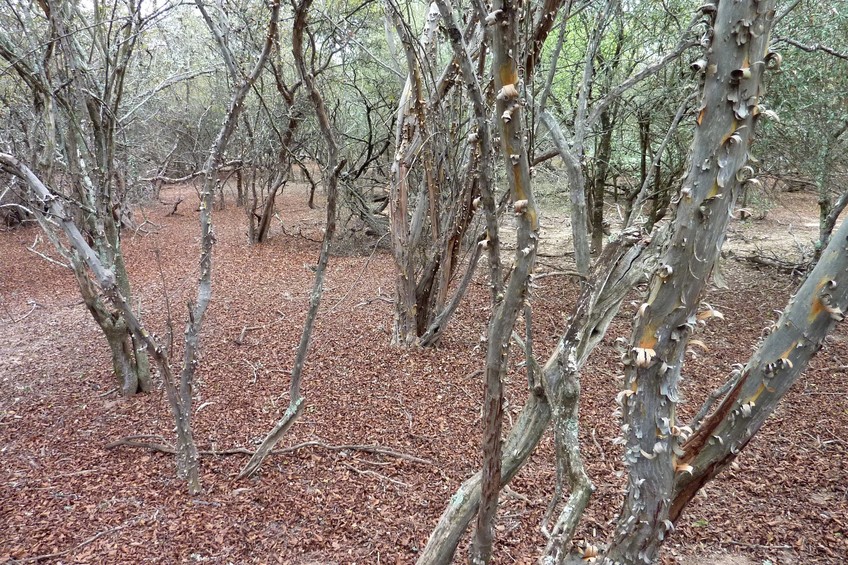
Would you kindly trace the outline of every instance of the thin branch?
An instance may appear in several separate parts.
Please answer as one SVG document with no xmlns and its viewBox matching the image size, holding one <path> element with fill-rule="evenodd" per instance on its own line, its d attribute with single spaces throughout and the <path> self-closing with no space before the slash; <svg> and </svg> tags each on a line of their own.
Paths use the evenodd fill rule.
<svg viewBox="0 0 848 565">
<path fill-rule="evenodd" d="M 822 52 L 844 60 L 848 60 L 848 53 L 842 52 L 828 46 L 817 43 L 811 44 L 804 44 L 791 38 L 783 37 L 776 37 L 775 40 L 784 42 L 806 52 Z"/>
<path fill-rule="evenodd" d="M 801 1 L 802 0 L 795 0 L 792 4 L 786 7 L 783 12 L 776 16 L 773 22 L 773 29 L 776 28 L 777 24 L 785 17 L 794 10 Z"/>
<path fill-rule="evenodd" d="M 356 278 L 351 284 L 345 295 L 338 300 L 328 311 L 327 314 L 332 314 L 348 297 L 356 286 L 363 275 L 367 270 L 369 265 L 381 243 L 389 234 L 388 232 L 380 237 L 377 242 L 376 242 L 372 251 Z"/>
<path fill-rule="evenodd" d="M 395 458 L 414 463 L 433 466 L 435 462 L 412 455 L 377 445 L 357 444 L 350 444 L 334 445 L 314 440 L 300 443 L 289 447 L 273 450 L 268 454 L 281 454 L 290 453 L 305 448 L 316 447 L 331 451 L 356 451 Z M 176 454 L 176 449 L 172 446 L 165 443 L 137 441 L 138 438 L 150 437 L 155 439 L 160 436 L 129 436 L 107 444 L 104 448 L 111 450 L 120 446 L 142 448 L 169 454 Z M 216 456 L 239 455 L 253 456 L 256 451 L 243 447 L 237 447 L 221 450 L 199 450 L 199 454 Z"/>
<path fill-rule="evenodd" d="M 396 480 L 372 470 L 365 470 L 359 469 L 348 463 L 342 461 L 342 465 L 352 470 L 358 474 L 363 475 L 369 475 L 374 476 L 382 480 L 388 481 L 394 484 L 408 488 L 410 485 L 404 482 Z"/>
<path fill-rule="evenodd" d="M 658 62 L 648 66 L 610 90 L 604 97 L 597 101 L 595 107 L 587 120 L 587 127 L 591 127 L 599 118 L 601 114 L 616 98 L 643 80 L 652 76 L 667 65 L 677 59 L 686 51 L 690 48 L 699 45 L 699 41 L 682 39 L 678 44 L 675 49 L 663 56 Z M 687 35 L 700 19 L 700 12 L 690 23 L 683 35 Z"/>
<path fill-rule="evenodd" d="M 197 77 L 214 73 L 216 69 L 207 69 L 203 70 L 196 70 L 178 74 L 161 81 L 157 86 L 141 95 L 141 99 L 138 103 L 122 116 L 118 119 L 118 123 L 124 123 L 139 109 L 145 104 L 155 95 L 163 90 L 180 83 Z"/>
</svg>

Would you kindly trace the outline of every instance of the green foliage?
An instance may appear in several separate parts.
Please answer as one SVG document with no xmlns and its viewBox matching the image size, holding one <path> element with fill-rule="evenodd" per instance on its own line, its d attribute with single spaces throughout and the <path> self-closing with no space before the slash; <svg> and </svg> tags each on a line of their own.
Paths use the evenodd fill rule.
<svg viewBox="0 0 848 565">
<path fill-rule="evenodd" d="M 764 171 L 782 181 L 786 188 L 815 187 L 827 198 L 839 193 L 848 178 L 848 160 L 845 155 L 846 137 L 844 131 L 848 114 L 848 3 L 843 0 L 829 3 L 803 2 L 784 18 L 776 28 L 773 48 L 782 54 L 783 60 L 780 70 L 769 74 L 766 104 L 779 117 L 762 121 L 762 142 L 758 144 Z M 818 46 L 831 49 L 843 55 L 839 57 L 820 50 L 809 52 L 803 49 Z"/>
</svg>

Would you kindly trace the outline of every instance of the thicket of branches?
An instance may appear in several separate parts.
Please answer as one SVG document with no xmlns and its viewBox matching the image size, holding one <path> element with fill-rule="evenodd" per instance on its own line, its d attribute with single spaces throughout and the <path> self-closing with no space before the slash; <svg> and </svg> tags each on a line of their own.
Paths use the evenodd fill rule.
<svg viewBox="0 0 848 565">
<path fill-rule="evenodd" d="M 814 355 L 848 303 L 844 226 L 831 237 L 845 205 L 848 4 L 832 3 L 718 0 L 706 3 L 549 0 L 533 3 L 510 0 L 341 2 L 151 3 L 123 0 L 107 4 L 43 0 L 33 3 L 7 1 L 0 9 L 0 192 L 0 215 L 7 226 L 36 221 L 73 272 L 86 305 L 103 332 L 124 395 L 149 390 L 151 359 L 163 381 L 176 425 L 178 470 L 192 493 L 200 492 L 200 457 L 192 436 L 192 389 L 204 315 L 213 292 L 214 210 L 233 203 L 245 209 L 245 236 L 259 246 L 271 236 L 278 195 L 294 180 L 307 183 L 309 206 L 325 205 L 326 226 L 307 318 L 291 380 L 290 405 L 241 473 L 253 475 L 302 411 L 300 382 L 338 222 L 362 238 L 386 242 L 396 266 L 394 343 L 399 347 L 437 345 L 478 268 L 484 266 L 492 290 L 484 385 L 483 467 L 452 496 L 418 563 L 448 563 L 476 516 L 470 562 L 487 564 L 496 548 L 494 524 L 500 491 L 527 460 L 546 429 L 552 425 L 557 451 L 557 488 L 542 528 L 550 540 L 540 562 L 557 563 L 598 555 L 605 563 L 651 563 L 689 500 L 743 449 Z M 722 315 L 700 301 L 735 209 L 764 205 L 770 190 L 800 187 L 817 191 L 822 219 L 810 273 L 771 333 L 690 423 L 677 419 L 677 388 L 689 338 L 698 322 Z M 594 488 L 581 460 L 578 438 L 581 369 L 635 282 L 648 278 L 649 285 L 624 354 L 625 385 L 618 397 L 628 490 L 613 540 L 575 553 L 570 542 Z M 171 359 L 172 342 L 154 336 L 137 314 L 121 249 L 121 232 L 141 229 L 133 207 L 159 198 L 162 185 L 195 182 L 201 243 L 197 297 L 186 314 L 182 361 Z M 538 190 L 567 199 L 572 229 L 570 247 L 581 292 L 553 351 L 534 351 L 529 286 L 539 241 Z M 511 343 L 521 346 L 529 383 L 527 402 L 512 429 L 503 430 L 502 384 Z"/>
</svg>

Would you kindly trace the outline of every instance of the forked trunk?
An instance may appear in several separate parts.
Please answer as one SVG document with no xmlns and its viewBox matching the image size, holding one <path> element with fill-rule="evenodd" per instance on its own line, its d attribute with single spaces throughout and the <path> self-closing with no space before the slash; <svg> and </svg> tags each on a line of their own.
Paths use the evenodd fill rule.
<svg viewBox="0 0 848 565">
<path fill-rule="evenodd" d="M 642 564 L 655 562 L 662 542 L 673 526 L 670 513 L 676 474 L 682 471 L 678 457 L 686 432 L 677 420 L 678 384 L 689 337 L 697 321 L 699 301 L 720 249 L 740 184 L 737 176 L 746 164 L 757 111 L 774 4 L 773 0 L 721 2 L 704 13 L 713 20 L 713 40 L 707 55 L 705 85 L 690 159 L 691 165 L 683 184 L 669 247 L 651 281 L 648 296 L 635 321 L 622 401 L 625 429 L 625 463 L 629 469 L 628 491 L 611 546 L 603 563 Z"/>
</svg>

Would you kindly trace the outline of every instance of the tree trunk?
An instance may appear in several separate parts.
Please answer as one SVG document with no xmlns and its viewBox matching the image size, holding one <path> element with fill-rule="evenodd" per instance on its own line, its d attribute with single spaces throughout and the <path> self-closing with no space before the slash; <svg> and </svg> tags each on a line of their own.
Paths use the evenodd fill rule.
<svg viewBox="0 0 848 565">
<path fill-rule="evenodd" d="M 301 394 L 301 384 L 303 368 L 308 353 L 312 332 L 322 298 L 324 278 L 330 255 L 330 249 L 336 226 L 336 211 L 339 176 L 345 164 L 345 159 L 339 160 L 339 150 L 335 135 L 332 129 L 325 104 L 314 78 L 314 68 L 308 69 L 304 61 L 303 39 L 308 26 L 308 12 L 313 0 L 304 0 L 294 5 L 295 11 L 292 33 L 292 49 L 296 65 L 301 78 L 306 86 L 323 136 L 328 147 L 328 174 L 322 175 L 326 182 L 327 203 L 325 231 L 315 275 L 315 279 L 310 298 L 310 303 L 297 351 L 290 385 L 289 406 L 283 416 L 266 436 L 260 446 L 239 474 L 239 478 L 248 477 L 257 471 L 264 460 L 295 421 L 302 411 L 304 400 Z"/>
<path fill-rule="evenodd" d="M 676 521 L 699 489 L 730 464 L 758 431 L 805 369 L 811 359 L 821 348 L 827 335 L 844 316 L 843 312 L 848 308 L 848 256 L 843 247 L 848 237 L 848 222 L 843 222 L 833 240 L 823 252 L 821 258 L 802 286 L 793 296 L 775 326 L 775 331 L 769 334 L 735 379 L 735 383 L 721 403 L 682 447 L 684 452 L 677 464 L 687 469 L 676 476 L 668 519 Z"/>
<path fill-rule="evenodd" d="M 552 414 L 549 399 L 563 399 L 562 414 L 568 414 L 577 407 L 572 403 L 577 397 L 559 389 L 568 385 L 567 381 L 580 371 L 594 348 L 603 338 L 609 325 L 626 295 L 655 264 L 657 249 L 662 245 L 662 238 L 657 238 L 649 245 L 634 231 L 629 231 L 619 240 L 608 245 L 597 261 L 572 310 L 564 334 L 545 366 L 541 369 L 539 379 L 531 385 L 528 399 L 504 443 L 501 476 L 501 488 L 509 482 L 532 454 L 551 421 Z M 481 499 L 482 471 L 463 482 L 463 484 L 452 497 L 417 561 L 418 565 L 437 565 L 450 562 L 465 531 L 474 517 Z"/>
<path fill-rule="evenodd" d="M 774 4 L 773 0 L 720 2 L 713 21 L 714 30 L 700 114 L 693 144 L 690 168 L 685 179 L 669 247 L 651 281 L 648 297 L 635 320 L 625 384 L 623 409 L 626 432 L 625 464 L 629 467 L 628 492 L 605 563 L 654 563 L 665 536 L 671 528 L 670 512 L 675 480 L 677 457 L 684 435 L 677 421 L 678 384 L 690 332 L 695 324 L 700 297 L 717 257 L 739 187 L 737 174 L 746 162 L 754 124 L 753 111 L 759 97 Z"/>
<path fill-rule="evenodd" d="M 144 347 L 136 347 L 134 337 L 121 312 L 107 307 L 92 284 L 85 271 L 85 264 L 80 261 L 72 261 L 75 275 L 84 303 L 95 321 L 103 332 L 111 351 L 113 370 L 118 382 L 118 387 L 122 395 L 127 396 L 150 390 L 151 380 L 148 358 Z"/>
<path fill-rule="evenodd" d="M 598 148 L 595 157 L 595 172 L 592 182 L 592 214 L 591 218 L 592 232 L 592 243 L 591 248 L 594 253 L 598 253 L 602 250 L 604 237 L 609 230 L 604 225 L 604 204 L 605 190 L 610 160 L 612 155 L 612 143 L 613 125 L 608 110 L 600 114 L 600 122 L 602 131 Z"/>
<path fill-rule="evenodd" d="M 514 267 L 500 303 L 493 304 L 492 317 L 489 324 L 483 414 L 483 449 L 482 490 L 476 530 L 472 546 L 470 560 L 474 565 L 489 563 L 493 548 L 495 520 L 501 483 L 502 382 L 505 375 L 509 343 L 518 314 L 524 306 L 529 278 L 536 258 L 539 224 L 531 183 L 527 150 L 525 145 L 520 101 L 518 67 L 514 54 L 519 51 L 518 35 L 521 4 L 513 0 L 495 0 L 493 8 L 497 23 L 492 31 L 494 84 L 497 92 L 496 114 L 501 140 L 501 153 L 504 161 L 517 227 Z"/>
</svg>

